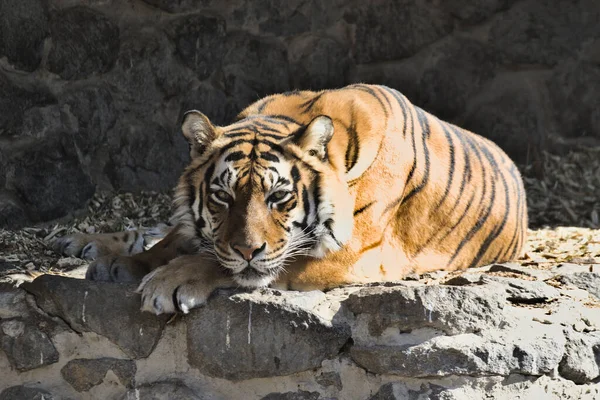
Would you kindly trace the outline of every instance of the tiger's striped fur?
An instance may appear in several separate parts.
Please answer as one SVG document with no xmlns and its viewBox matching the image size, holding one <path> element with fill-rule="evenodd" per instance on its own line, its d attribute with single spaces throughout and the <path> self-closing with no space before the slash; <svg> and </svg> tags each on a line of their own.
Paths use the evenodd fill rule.
<svg viewBox="0 0 600 400">
<path fill-rule="evenodd" d="M 522 252 L 527 228 L 526 198 L 521 177 L 514 163 L 491 141 L 438 119 L 410 103 L 401 93 L 387 87 L 358 84 L 339 89 L 318 92 L 298 91 L 265 97 L 246 108 L 232 125 L 215 128 L 206 116 L 194 110 L 186 115 L 182 129 L 190 144 L 191 162 L 182 175 L 176 190 L 176 225 L 164 239 L 145 252 L 125 257 L 103 255 L 89 266 L 87 278 L 96 280 L 141 281 L 142 309 L 158 313 L 186 311 L 204 303 L 214 288 L 232 286 L 271 286 L 301 290 L 325 289 L 345 284 L 400 279 L 408 274 L 439 270 L 456 270 L 515 259 Z M 71 236 L 59 239 L 59 247 L 75 254 L 89 247 L 90 237 Z M 99 242 L 125 245 L 126 241 L 107 235 L 94 238 L 96 253 L 108 247 Z"/>
<path fill-rule="evenodd" d="M 201 114 L 189 114 L 183 130 L 192 142 L 193 161 L 184 173 L 177 190 L 177 218 L 184 222 L 186 235 L 212 246 L 221 264 L 230 270 L 238 283 L 249 286 L 275 284 L 296 289 L 326 288 L 348 283 L 399 279 L 409 273 L 436 270 L 454 270 L 511 260 L 518 256 L 524 243 L 527 225 L 525 193 L 517 167 L 495 144 L 479 136 L 438 119 L 412 104 L 400 93 L 386 86 L 358 85 L 318 92 L 300 91 L 269 96 L 251 105 L 240 114 L 237 122 L 225 127 L 215 127 Z M 230 245 L 235 242 L 252 249 L 265 248 L 250 263 L 254 272 Z M 333 132 L 331 137 L 306 132 L 322 116 L 329 116 Z M 281 181 L 291 196 L 283 203 L 269 204 L 268 197 Z M 229 205 L 214 198 L 214 189 L 228 192 Z"/>
</svg>

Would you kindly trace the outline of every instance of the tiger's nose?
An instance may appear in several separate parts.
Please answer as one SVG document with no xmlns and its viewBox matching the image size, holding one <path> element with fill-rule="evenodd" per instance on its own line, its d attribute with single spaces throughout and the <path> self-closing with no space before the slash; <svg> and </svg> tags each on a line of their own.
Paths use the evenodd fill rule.
<svg viewBox="0 0 600 400">
<path fill-rule="evenodd" d="M 251 261 L 255 257 L 265 250 L 266 246 L 266 242 L 259 246 L 255 246 L 243 244 L 230 244 L 233 250 L 239 254 L 243 259 L 247 261 Z"/>
</svg>

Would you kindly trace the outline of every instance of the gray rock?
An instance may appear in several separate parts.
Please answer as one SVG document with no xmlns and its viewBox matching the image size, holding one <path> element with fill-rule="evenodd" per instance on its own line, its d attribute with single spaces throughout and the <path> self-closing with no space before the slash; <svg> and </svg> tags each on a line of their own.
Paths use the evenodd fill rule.
<svg viewBox="0 0 600 400">
<path fill-rule="evenodd" d="M 0 226 L 9 228 L 23 226 L 28 221 L 28 217 L 23 206 L 14 193 L 0 190 Z M 0 168 L 2 168 L 1 164 Z"/>
<path fill-rule="evenodd" d="M 552 278 L 555 274 L 550 271 L 537 269 L 525 267 L 515 263 L 506 263 L 504 264 L 494 264 L 489 268 L 489 272 L 509 272 L 518 274 L 523 275 L 529 277 L 533 277 L 539 280 L 544 280 Z"/>
<path fill-rule="evenodd" d="M 329 88 L 343 87 L 347 80 L 347 75 L 349 70 L 352 65 L 352 61 L 349 56 L 349 50 L 342 44 L 331 38 L 316 36 L 301 36 L 294 39 L 289 46 L 290 69 L 292 82 L 292 86 L 295 88 L 318 90 Z"/>
<path fill-rule="evenodd" d="M 233 121 L 238 111 L 235 107 L 234 103 L 227 96 L 223 91 L 205 83 L 201 83 L 196 87 L 190 90 L 186 91 L 180 110 L 180 120 L 183 120 L 183 114 L 188 111 L 193 109 L 201 111 L 210 119 L 213 124 L 220 125 L 224 125 Z"/>
<path fill-rule="evenodd" d="M 167 129 L 162 124 L 145 119 L 129 117 L 120 119 L 108 135 L 109 160 L 104 171 L 115 189 L 130 190 L 142 189 L 167 191 L 173 188 L 189 159 L 189 152 L 188 143 L 180 132 L 173 129 Z"/>
<path fill-rule="evenodd" d="M 112 94 L 105 85 L 91 86 L 87 86 L 71 88 L 62 93 L 61 100 L 61 106 L 63 110 L 67 108 L 69 113 L 76 122 L 77 129 L 73 129 L 73 134 L 74 142 L 78 149 L 86 154 L 92 153 L 103 147 L 106 141 L 107 132 L 114 126 L 117 118 L 117 112 Z"/>
<path fill-rule="evenodd" d="M 18 319 L 11 319 L 0 322 L 0 344 L 7 356 L 12 366 L 19 371 L 26 371 L 52 364 L 58 361 L 59 355 L 53 344 L 44 332 L 40 330 L 32 323 Z"/>
<path fill-rule="evenodd" d="M 600 5 L 596 2 L 584 0 L 575 1 L 565 0 L 559 0 L 552 2 L 541 2 L 533 0 L 520 2 L 494 20 L 490 30 L 490 42 L 505 63 L 555 65 L 559 60 L 575 56 L 584 41 L 600 36 L 597 26 L 596 21 L 600 19 Z"/>
<path fill-rule="evenodd" d="M 239 110 L 261 97 L 271 94 L 289 90 L 290 86 L 290 79 L 287 52 L 285 47 L 278 39 L 254 37 L 248 34 L 235 33 L 228 38 L 226 46 L 227 50 L 223 60 L 223 68 L 226 92 L 236 100 L 236 104 Z"/>
<path fill-rule="evenodd" d="M 459 37 L 450 37 L 430 47 L 422 67 L 422 72 L 416 82 L 417 88 L 408 90 L 419 95 L 412 100 L 441 119 L 452 120 L 464 110 L 471 97 L 493 78 L 496 63 L 493 51 L 484 44 L 476 40 Z M 481 131 L 482 135 L 486 136 L 486 131 Z"/>
<path fill-rule="evenodd" d="M 343 386 L 339 372 L 332 371 L 330 372 L 324 372 L 316 376 L 315 379 L 316 382 L 323 387 L 328 387 L 332 386 L 341 391 L 343 388 Z"/>
<path fill-rule="evenodd" d="M 511 157 L 517 163 L 532 163 L 541 161 L 541 151 L 547 148 L 547 130 L 552 129 L 551 120 L 543 118 L 549 96 L 545 93 L 544 80 L 549 74 L 537 71 L 533 72 L 524 71 L 498 75 L 476 95 L 472 96 L 467 102 L 464 114 L 454 119 L 458 125 L 482 135 L 500 145 Z"/>
<path fill-rule="evenodd" d="M 52 47 L 48 56 L 48 67 L 50 71 L 58 74 L 64 79 L 80 79 L 88 77 L 93 74 L 100 74 L 106 72 L 113 66 L 117 56 L 119 47 L 119 28 L 103 15 L 88 8 L 79 6 L 60 11 L 52 16 L 51 27 Z"/>
<path fill-rule="evenodd" d="M 91 198 L 95 191 L 95 186 L 79 161 L 76 150 L 66 137 L 59 140 L 39 144 L 34 148 L 21 155 L 10 164 L 9 169 L 11 179 L 7 181 L 8 185 L 12 186 L 23 204 L 27 209 L 29 218 L 34 221 L 42 221 L 62 217 L 74 209 L 80 208 Z"/>
<path fill-rule="evenodd" d="M 118 378 L 122 385 L 128 388 L 133 388 L 135 381 L 136 365 L 134 361 L 111 358 L 100 358 L 98 359 L 75 359 L 68 362 L 61 370 L 61 375 L 76 391 L 81 392 L 89 390 L 103 381 L 106 374 L 110 369 Z"/>
<path fill-rule="evenodd" d="M 557 367 L 563 356 L 564 350 L 564 339 L 557 336 L 540 337 L 523 340 L 506 337 L 502 343 L 486 339 L 474 334 L 463 334 L 455 336 L 439 336 L 415 345 L 401 346 L 380 346 L 356 345 L 351 348 L 350 353 L 353 360 L 372 373 L 385 374 L 389 373 L 409 377 L 422 377 L 460 375 L 480 376 L 491 375 L 500 375 L 507 376 L 514 373 L 539 376 L 548 373 Z"/>
<path fill-rule="evenodd" d="M 54 396 L 47 391 L 39 388 L 27 387 L 23 385 L 14 386 L 7 388 L 0 393 L 0 400 L 59 400 L 59 398 Z"/>
<path fill-rule="evenodd" d="M 558 276 L 557 279 L 561 282 L 565 284 L 572 285 L 587 291 L 592 295 L 599 299 L 600 299 L 600 273 L 596 272 L 576 272 L 578 273 L 567 274 Z"/>
<path fill-rule="evenodd" d="M 497 327 L 503 324 L 504 318 L 503 308 L 505 301 L 504 293 L 497 288 L 485 287 L 423 286 L 418 287 L 377 287 L 363 289 L 356 293 L 351 294 L 344 303 L 352 313 L 366 317 L 369 334 L 373 336 L 380 336 L 387 327 L 397 327 L 402 331 L 409 331 L 420 328 L 432 328 L 450 334 L 477 332 L 484 329 Z"/>
<path fill-rule="evenodd" d="M 356 26 L 356 57 L 357 63 L 364 63 L 400 59 L 413 55 L 422 48 L 453 30 L 451 16 L 441 8 L 415 2 L 402 3 L 394 2 L 385 2 L 376 4 L 367 3 L 348 11 L 344 17 L 347 22 Z"/>
<path fill-rule="evenodd" d="M 469 26 L 479 23 L 492 16 L 499 11 L 507 8 L 517 1 L 515 0 L 488 0 L 484 1 L 476 0 L 448 0 L 440 4 L 440 7 L 448 12 L 454 17 L 459 19 L 461 23 L 465 23 Z"/>
<path fill-rule="evenodd" d="M 203 396 L 202 393 L 197 393 L 182 383 L 177 381 L 162 381 L 144 385 L 138 386 L 134 389 L 128 391 L 120 400 L 135 400 L 139 399 L 150 400 L 202 400 L 212 398 L 212 396 Z"/>
<path fill-rule="evenodd" d="M 0 283 L 0 320 L 3 320 L 12 318 L 25 317 L 28 313 L 28 308 L 26 304 L 26 291 L 7 283 Z M 4 272 L 0 266 L 0 272 Z M 4 261 L 0 261 L 0 265 L 1 265 Z"/>
<path fill-rule="evenodd" d="M 565 354 L 559 365 L 559 371 L 560 375 L 567 379 L 571 380 L 578 384 L 584 384 L 592 381 L 600 376 L 600 332 L 582 333 L 571 331 L 567 333 L 567 342 L 565 350 Z"/>
<path fill-rule="evenodd" d="M 196 74 L 197 78 L 202 80 L 208 77 L 217 69 L 221 67 L 220 62 L 223 56 L 226 33 L 226 24 L 223 18 L 201 14 L 193 14 L 174 20 L 170 25 L 168 31 L 172 39 L 176 43 L 177 52 L 184 64 L 193 70 Z"/>
<path fill-rule="evenodd" d="M 515 278 L 511 278 L 488 275 L 483 275 L 482 280 L 487 283 L 493 282 L 502 285 L 506 291 L 508 300 L 517 303 L 527 303 L 546 302 L 557 298 L 561 295 L 559 290 L 541 281 L 532 281 Z"/>
<path fill-rule="evenodd" d="M 319 400 L 320 396 L 319 392 L 312 392 L 301 390 L 302 391 L 295 392 L 275 393 L 271 393 L 263 397 L 261 400 Z"/>
<path fill-rule="evenodd" d="M 48 314 L 59 316 L 74 330 L 78 332 L 95 332 L 107 338 L 120 347 L 126 354 L 135 359 L 146 357 L 150 354 L 161 335 L 167 317 L 157 317 L 149 313 L 143 313 L 139 311 L 141 300 L 139 294 L 134 294 L 135 286 L 109 283 L 104 283 L 46 275 L 42 275 L 30 283 L 24 283 L 22 287 L 35 296 L 38 306 Z"/>
<path fill-rule="evenodd" d="M 35 106 L 41 106 L 51 104 L 55 102 L 54 97 L 45 89 L 28 86 L 25 87 L 16 85 L 2 74 L 0 74 L 0 136 L 4 137 L 9 136 L 20 136 L 22 129 L 23 121 L 28 110 Z"/>
<path fill-rule="evenodd" d="M 482 274 L 480 273 L 464 273 L 464 274 L 450 278 L 443 283 L 446 285 L 457 286 L 461 286 L 477 284 L 482 284 L 481 280 Z"/>
<path fill-rule="evenodd" d="M 551 99 L 553 113 L 555 113 L 558 124 L 558 129 L 564 136 L 575 138 L 586 136 L 600 138 L 600 119 L 596 112 L 600 106 L 600 98 L 598 94 L 600 90 L 600 71 L 596 63 L 579 61 L 567 61 L 558 65 L 547 82 L 548 89 L 553 95 Z M 596 36 L 600 37 L 600 33 Z"/>
<path fill-rule="evenodd" d="M 205 375 L 233 380 L 286 375 L 319 367 L 323 360 L 335 357 L 349 337 L 349 329 L 343 326 L 335 326 L 306 310 L 286 302 L 285 295 L 278 291 L 268 292 L 265 296 L 258 292 L 250 294 L 243 294 L 230 296 L 220 295 L 209 301 L 207 306 L 196 310 L 186 317 L 189 363 Z"/>
<path fill-rule="evenodd" d="M 48 14 L 46 2 L 38 0 L 0 0 L 0 7 L 0 55 L 5 55 L 14 66 L 25 71 L 32 71 L 36 70 L 42 59 L 42 52 L 43 42 L 48 32 Z"/>
</svg>

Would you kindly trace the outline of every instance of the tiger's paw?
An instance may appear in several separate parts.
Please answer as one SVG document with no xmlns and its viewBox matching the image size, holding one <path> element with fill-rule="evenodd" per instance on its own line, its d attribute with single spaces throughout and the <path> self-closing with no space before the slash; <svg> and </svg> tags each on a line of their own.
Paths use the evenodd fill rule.
<svg viewBox="0 0 600 400">
<path fill-rule="evenodd" d="M 206 282 L 201 282 L 201 274 L 197 273 L 200 268 L 198 265 L 179 265 L 176 261 L 164 266 L 160 267 L 144 277 L 137 291 L 142 294 L 142 303 L 141 310 L 157 314 L 181 312 L 187 314 L 191 309 L 205 304 L 215 287 Z"/>
<path fill-rule="evenodd" d="M 54 239 L 50 243 L 53 250 L 61 255 L 77 257 L 91 261 L 103 255 L 102 246 L 94 240 L 90 235 L 81 233 L 76 233 Z"/>
<path fill-rule="evenodd" d="M 111 255 L 101 257 L 89 265 L 86 275 L 86 279 L 91 280 L 109 282 L 136 283 L 140 282 L 145 275 L 149 272 L 149 267 L 132 257 Z"/>
</svg>

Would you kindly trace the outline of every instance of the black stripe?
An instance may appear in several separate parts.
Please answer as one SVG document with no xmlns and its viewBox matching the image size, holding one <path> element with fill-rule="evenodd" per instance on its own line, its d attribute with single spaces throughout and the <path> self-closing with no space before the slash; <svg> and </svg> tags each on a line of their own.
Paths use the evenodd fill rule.
<svg viewBox="0 0 600 400">
<path fill-rule="evenodd" d="M 397 91 L 386 86 L 381 86 L 382 89 L 386 91 L 394 97 L 397 103 L 401 110 L 403 117 L 403 128 L 402 133 L 404 138 L 406 136 L 407 128 L 407 115 L 409 114 L 407 105 L 404 100 L 404 96 Z M 412 117 L 412 113 L 410 113 L 411 119 L 411 126 L 414 132 Z"/>
<path fill-rule="evenodd" d="M 301 108 L 303 113 L 306 113 L 312 109 L 315 105 L 315 104 L 321 97 L 325 92 L 321 92 L 323 93 L 318 94 L 311 99 L 308 100 L 304 102 L 299 105 L 299 108 Z"/>
<path fill-rule="evenodd" d="M 402 203 L 406 203 L 411 197 L 419 193 L 427 184 L 429 179 L 430 169 L 430 160 L 428 147 L 427 140 L 430 136 L 430 126 L 427 117 L 426 113 L 418 107 L 414 107 L 416 113 L 418 118 L 422 133 L 422 139 L 423 151 L 425 159 L 425 168 L 423 174 L 423 178 L 419 184 L 415 187 L 403 198 Z M 415 163 L 412 167 L 416 167 L 416 158 L 417 160 L 416 149 L 415 152 Z"/>
<path fill-rule="evenodd" d="M 371 202 L 356 210 L 355 209 L 353 214 L 356 218 L 356 216 L 362 213 L 372 206 L 375 202 L 373 201 Z"/>
<path fill-rule="evenodd" d="M 481 259 L 489 248 L 491 244 L 500 234 L 504 228 L 508 219 L 509 213 L 511 212 L 511 208 L 508 187 L 506 180 L 503 174 L 498 171 L 498 166 L 495 160 L 486 147 L 482 146 L 481 150 L 490 163 L 491 166 L 496 168 L 496 171 L 499 175 L 505 191 L 505 205 L 504 210 L 505 210 L 503 218 L 499 225 L 495 226 L 483 242 L 480 247 L 475 257 L 469 266 L 469 268 L 477 266 Z M 495 191 L 494 186 L 491 190 Z M 493 179 L 493 184 L 496 182 Z"/>
<path fill-rule="evenodd" d="M 359 136 L 357 130 L 357 121 L 355 107 L 354 103 L 350 103 L 350 108 L 351 120 L 350 125 L 347 129 L 348 137 L 348 142 L 345 155 L 345 162 L 346 172 L 350 171 L 356 164 L 358 160 L 360 149 L 360 143 Z"/>
<path fill-rule="evenodd" d="M 434 208 L 434 209 L 438 209 L 444 202 L 448 197 L 453 180 L 455 169 L 455 150 L 453 142 L 451 136 L 445 123 L 438 120 L 438 122 L 442 128 L 448 142 L 449 148 L 449 152 L 450 162 L 448 174 L 447 183 L 443 195 Z"/>
<path fill-rule="evenodd" d="M 128 254 L 131 255 L 133 247 L 137 241 L 139 234 L 137 230 L 135 230 L 134 233 L 134 238 L 128 249 Z"/>
<path fill-rule="evenodd" d="M 263 100 L 262 104 L 257 108 L 257 112 L 260 113 L 262 113 L 267 105 L 273 101 L 274 101 L 274 98 L 271 98 Z"/>
<path fill-rule="evenodd" d="M 264 153 L 260 153 L 260 158 L 272 162 L 280 162 L 280 158 L 275 155 L 271 153 L 266 153 L 262 152 Z"/>
<path fill-rule="evenodd" d="M 479 214 L 476 222 L 459 244 L 455 252 L 448 263 L 450 266 L 462 249 L 485 224 L 491 212 L 495 199 L 496 192 L 495 187 L 495 181 L 492 177 L 491 180 L 492 186 L 490 192 L 490 199 L 486 208 L 484 204 L 486 189 L 487 171 L 483 162 L 478 148 L 473 143 L 473 142 L 469 136 L 465 136 L 465 138 L 473 150 L 481 165 L 483 186 L 481 199 L 479 203 Z"/>
<path fill-rule="evenodd" d="M 370 87 L 366 85 L 360 84 L 350 86 L 353 88 L 367 93 L 374 97 L 380 105 L 387 120 L 388 116 L 388 112 L 383 102 L 377 93 Z"/>
<path fill-rule="evenodd" d="M 296 165 L 294 165 L 291 170 L 291 176 L 293 181 L 294 187 L 297 183 L 301 178 L 299 170 Z"/>
</svg>

